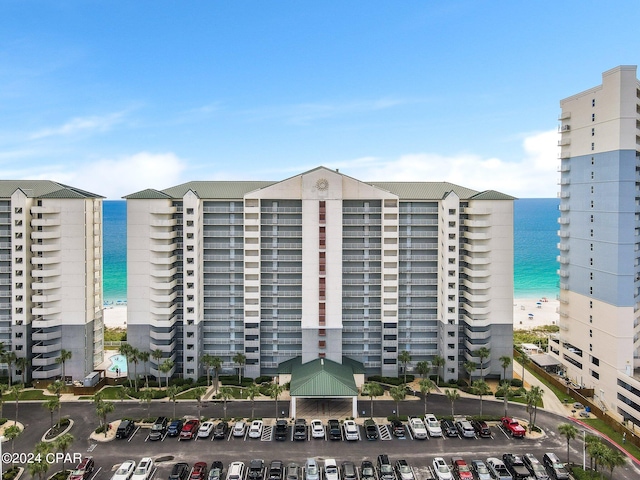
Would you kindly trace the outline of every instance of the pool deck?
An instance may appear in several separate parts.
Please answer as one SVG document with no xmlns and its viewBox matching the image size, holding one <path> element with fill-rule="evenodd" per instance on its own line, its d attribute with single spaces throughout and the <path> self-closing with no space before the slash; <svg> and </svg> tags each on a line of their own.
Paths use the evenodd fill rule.
<svg viewBox="0 0 640 480">
<path fill-rule="evenodd" d="M 125 362 L 124 368 L 120 370 L 118 375 L 113 369 L 112 371 L 113 363 L 110 358 L 114 356 L 121 354 L 115 352 L 107 357 L 106 357 L 104 361 L 94 369 L 96 370 L 100 370 L 104 371 L 107 378 L 116 378 L 126 376 L 127 372 L 126 364 Z"/>
</svg>

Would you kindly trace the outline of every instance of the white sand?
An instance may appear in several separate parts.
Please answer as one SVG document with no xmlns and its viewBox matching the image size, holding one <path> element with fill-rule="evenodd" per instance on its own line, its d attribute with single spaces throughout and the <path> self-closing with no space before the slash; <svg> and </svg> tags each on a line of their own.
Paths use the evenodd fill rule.
<svg viewBox="0 0 640 480">
<path fill-rule="evenodd" d="M 559 307 L 559 300 L 548 298 L 546 299 L 540 298 L 538 299 L 514 299 L 513 324 L 514 330 L 525 329 L 530 329 L 545 325 L 557 325 L 559 317 L 558 309 Z"/>
<path fill-rule="evenodd" d="M 125 306 L 115 305 L 117 306 L 108 306 L 104 308 L 103 315 L 104 323 L 105 327 L 112 328 L 126 328 L 127 318 L 127 307 Z"/>
</svg>

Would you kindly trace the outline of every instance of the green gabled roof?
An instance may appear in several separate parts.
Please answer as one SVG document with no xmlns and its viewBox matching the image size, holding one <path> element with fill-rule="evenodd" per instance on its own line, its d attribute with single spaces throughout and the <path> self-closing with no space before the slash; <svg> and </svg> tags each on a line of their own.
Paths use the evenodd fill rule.
<svg viewBox="0 0 640 480">
<path fill-rule="evenodd" d="M 479 193 L 478 191 L 447 182 L 365 182 L 399 196 L 401 200 L 423 200 L 428 199 L 439 200 L 445 197 L 446 194 L 452 191 L 456 193 L 461 199 L 467 199 Z"/>
<path fill-rule="evenodd" d="M 352 369 L 352 373 L 355 374 L 365 374 L 366 372 L 364 365 L 364 364 L 358 361 L 343 355 L 342 360 L 342 364 L 350 366 Z"/>
<path fill-rule="evenodd" d="M 67 198 L 71 199 L 78 198 L 103 198 L 105 197 L 73 187 L 47 180 L 0 180 L 0 198 L 9 198 L 18 189 L 22 190 L 27 197 L 32 198 Z"/>
<path fill-rule="evenodd" d="M 172 197 L 160 191 L 153 189 L 146 189 L 141 191 L 128 195 L 122 198 L 129 199 L 168 199 L 172 198 Z"/>
<path fill-rule="evenodd" d="M 488 190 L 479 193 L 470 198 L 476 200 L 476 199 L 481 200 L 514 200 L 517 198 L 494 190 Z"/>
<path fill-rule="evenodd" d="M 294 365 L 293 367 L 290 385 L 290 395 L 293 397 L 351 397 L 359 395 L 353 376 L 353 371 L 350 365 L 342 365 L 327 359 L 317 359 L 303 364 Z"/>
<path fill-rule="evenodd" d="M 279 375 L 284 374 L 291 374 L 295 366 L 301 364 L 301 357 L 295 357 L 288 360 L 282 362 L 278 364 L 277 371 Z"/>
<path fill-rule="evenodd" d="M 192 181 L 162 190 L 166 194 L 173 198 L 182 198 L 190 189 L 203 199 L 242 199 L 248 193 L 259 189 L 264 188 L 279 182 L 267 181 Z"/>
</svg>

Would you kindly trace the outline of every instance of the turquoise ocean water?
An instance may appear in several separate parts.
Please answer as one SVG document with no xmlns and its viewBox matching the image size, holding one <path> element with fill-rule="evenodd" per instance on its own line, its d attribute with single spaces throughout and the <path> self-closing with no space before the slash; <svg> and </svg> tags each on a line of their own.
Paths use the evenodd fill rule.
<svg viewBox="0 0 640 480">
<path fill-rule="evenodd" d="M 557 274 L 558 265 L 557 261 L 558 199 L 520 199 L 515 202 L 514 225 L 514 298 L 556 298 L 559 290 L 559 282 Z M 113 303 L 126 301 L 126 201 L 103 201 L 104 237 L 104 301 Z"/>
</svg>

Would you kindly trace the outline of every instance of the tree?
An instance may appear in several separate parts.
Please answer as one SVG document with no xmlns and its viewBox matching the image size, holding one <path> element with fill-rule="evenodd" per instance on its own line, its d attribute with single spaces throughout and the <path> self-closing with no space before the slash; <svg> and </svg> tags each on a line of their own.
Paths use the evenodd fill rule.
<svg viewBox="0 0 640 480">
<path fill-rule="evenodd" d="M 172 385 L 167 388 L 167 394 L 169 398 L 173 403 L 173 417 L 171 418 L 176 418 L 176 409 L 177 395 L 179 394 L 179 390 L 177 386 L 173 385 Z"/>
<path fill-rule="evenodd" d="M 12 367 L 15 363 L 17 359 L 16 353 L 12 351 L 7 351 L 2 356 L 2 362 L 7 364 L 8 370 L 8 376 L 9 388 L 13 387 L 12 386 L 12 381 L 13 371 Z"/>
<path fill-rule="evenodd" d="M 233 358 L 233 362 L 238 365 L 238 367 L 239 383 L 242 384 L 242 369 L 244 365 L 246 362 L 246 356 L 242 353 L 238 352 Z"/>
<path fill-rule="evenodd" d="M 149 388 L 148 381 L 148 377 L 147 364 L 149 360 L 150 356 L 150 352 L 146 351 L 140 351 L 139 354 L 139 358 L 143 363 L 143 369 L 145 377 L 145 388 Z"/>
<path fill-rule="evenodd" d="M 227 400 L 228 400 L 233 397 L 233 391 L 230 387 L 226 387 L 225 386 L 221 387 L 218 395 L 223 401 L 223 407 L 224 417 L 226 420 L 227 416 Z"/>
<path fill-rule="evenodd" d="M 430 392 L 432 390 L 436 387 L 432 380 L 427 378 L 422 378 L 419 383 L 420 390 L 424 397 L 424 410 L 426 416 L 427 410 L 427 399 Z"/>
<path fill-rule="evenodd" d="M 50 467 L 50 464 L 48 460 L 50 457 L 49 453 L 52 453 L 53 445 L 54 444 L 41 441 L 36 444 L 33 454 L 33 459 L 39 459 L 39 461 L 35 461 L 27 464 L 27 469 L 33 477 L 38 476 L 38 478 L 42 480 L 46 475 Z"/>
<path fill-rule="evenodd" d="M 575 439 L 578 433 L 578 429 L 574 425 L 570 423 L 562 423 L 558 426 L 558 430 L 560 434 L 566 437 L 567 441 L 567 463 L 571 462 L 570 461 L 570 440 Z"/>
<path fill-rule="evenodd" d="M 8 391 L 9 387 L 7 384 L 4 384 L 0 383 L 0 418 L 2 418 L 2 413 L 4 401 L 4 396 L 7 391 Z"/>
<path fill-rule="evenodd" d="M 58 405 L 58 425 L 61 421 L 61 412 L 62 402 L 60 402 L 61 394 L 65 387 L 64 383 L 60 380 L 56 380 L 47 386 L 48 391 L 56 396 L 59 402 Z"/>
<path fill-rule="evenodd" d="M 486 347 L 481 347 L 474 352 L 474 356 L 476 356 L 480 358 L 480 364 L 481 378 L 484 382 L 484 359 L 489 358 L 491 353 L 490 349 Z"/>
<path fill-rule="evenodd" d="M 173 360 L 169 359 L 167 359 L 161 363 L 159 367 L 160 372 L 161 372 L 166 375 L 165 376 L 165 382 L 167 386 L 169 385 L 168 381 L 169 377 L 168 376 L 169 372 L 173 369 L 174 365 L 174 364 Z"/>
<path fill-rule="evenodd" d="M 525 352 L 521 352 L 518 356 L 518 360 L 522 367 L 522 382 L 524 388 L 525 378 L 525 369 L 526 365 L 531 361 Z"/>
<path fill-rule="evenodd" d="M 512 360 L 511 356 L 505 355 L 500 357 L 499 356 L 499 360 L 503 369 L 503 379 L 506 379 L 506 369 L 511 365 L 512 361 Z"/>
<path fill-rule="evenodd" d="M 594 470 L 593 469 L 594 465 L 593 466 L 594 459 L 593 450 L 595 444 L 602 444 L 601 440 L 599 436 L 591 434 L 586 434 L 584 441 L 586 450 L 589 455 L 590 459 L 590 469 Z"/>
<path fill-rule="evenodd" d="M 223 363 L 221 358 L 217 356 L 214 356 L 211 365 L 214 370 L 215 376 L 215 390 L 217 393 L 219 386 L 219 373 Z"/>
<path fill-rule="evenodd" d="M 626 459 L 624 455 L 616 448 L 607 448 L 606 452 L 603 459 L 603 464 L 609 468 L 610 472 L 610 479 L 612 479 L 613 471 L 616 467 L 622 466 L 626 463 Z"/>
<path fill-rule="evenodd" d="M 466 361 L 463 363 L 463 367 L 469 376 L 468 383 L 469 386 L 471 386 L 471 377 L 472 373 L 476 370 L 477 367 L 475 362 L 470 361 Z"/>
<path fill-rule="evenodd" d="M 283 385 L 279 385 L 277 381 L 277 380 L 270 385 L 269 390 L 269 397 L 275 400 L 276 415 L 276 419 L 278 419 L 279 415 L 278 404 L 278 399 L 279 395 L 283 393 L 284 389 L 285 389 Z"/>
<path fill-rule="evenodd" d="M 193 393 L 195 398 L 197 402 L 198 414 L 198 420 L 201 420 L 201 411 L 203 399 L 204 395 L 206 394 L 207 388 L 203 386 L 198 386 L 193 389 Z"/>
<path fill-rule="evenodd" d="M 21 428 L 17 425 L 13 424 L 15 425 L 10 426 L 5 429 L 3 434 L 5 438 L 6 438 L 12 442 L 12 455 L 13 457 L 14 449 L 14 441 L 17 436 L 22 432 Z"/>
<path fill-rule="evenodd" d="M 207 387 L 210 386 L 210 372 L 213 362 L 214 357 L 210 354 L 205 354 L 201 356 L 201 362 L 205 367 L 206 374 L 207 378 Z"/>
<path fill-rule="evenodd" d="M 497 390 L 497 394 L 503 396 L 504 406 L 504 416 L 508 418 L 508 402 L 509 396 L 511 392 L 511 386 L 508 380 L 502 382 Z"/>
<path fill-rule="evenodd" d="M 43 403 L 43 407 L 48 410 L 49 410 L 50 414 L 50 429 L 53 429 L 54 424 L 53 419 L 53 415 L 56 409 L 57 410 L 60 406 L 60 400 L 56 397 L 54 397 L 49 399 Z"/>
<path fill-rule="evenodd" d="M 541 401 L 544 394 L 544 390 L 537 386 L 532 386 L 530 390 L 525 394 L 525 399 L 527 403 L 527 410 L 529 414 L 529 431 L 531 432 L 535 426 L 536 417 L 537 413 L 537 405 Z"/>
<path fill-rule="evenodd" d="M 399 353 L 398 357 L 398 361 L 400 361 L 403 365 L 404 381 L 404 385 L 408 384 L 407 383 L 407 364 L 412 361 L 411 360 L 412 358 L 409 352 L 405 350 L 404 350 Z"/>
<path fill-rule="evenodd" d="M 455 417 L 454 406 L 455 401 L 459 399 L 460 397 L 460 393 L 455 389 L 448 389 L 444 391 L 447 398 L 451 403 L 451 407 L 452 417 Z"/>
<path fill-rule="evenodd" d="M 137 366 L 140 360 L 140 351 L 137 349 L 132 347 L 130 353 L 130 357 L 131 361 L 134 365 L 134 386 L 136 393 L 138 390 L 138 383 Z"/>
<path fill-rule="evenodd" d="M 480 416 L 484 415 L 483 414 L 483 396 L 491 393 L 491 390 L 488 384 L 483 380 L 477 380 L 473 382 L 472 389 L 474 394 L 480 396 Z"/>
<path fill-rule="evenodd" d="M 383 387 L 379 383 L 370 381 L 366 383 L 362 386 L 362 393 L 365 395 L 370 397 L 370 417 L 373 418 L 373 398 L 383 395 L 384 391 Z"/>
<path fill-rule="evenodd" d="M 65 349 L 61 349 L 60 354 L 55 360 L 56 363 L 61 364 L 62 368 L 62 379 L 66 384 L 66 362 L 69 361 L 72 357 L 72 352 Z"/>
<path fill-rule="evenodd" d="M 150 405 L 153 398 L 153 391 L 148 389 L 144 389 L 139 392 L 139 398 L 141 403 L 146 403 L 147 407 L 147 418 L 149 418 L 150 414 Z M 203 388 L 201 387 L 196 387 L 199 388 Z"/>
<path fill-rule="evenodd" d="M 444 376 L 440 376 L 440 368 L 444 367 L 445 363 L 445 359 L 441 356 L 437 355 L 435 355 L 432 361 L 432 364 L 435 369 L 436 367 L 437 376 L 439 376 L 442 380 Z"/>
<path fill-rule="evenodd" d="M 28 358 L 26 357 L 20 357 L 16 359 L 16 367 L 21 371 L 22 383 L 26 385 L 26 374 L 27 374 L 30 363 Z"/>
<path fill-rule="evenodd" d="M 122 403 L 124 400 L 124 399 L 128 397 L 128 390 L 125 386 L 121 386 L 116 392 L 118 397 Z"/>
<path fill-rule="evenodd" d="M 251 419 L 255 418 L 254 413 L 255 401 L 255 397 L 260 395 L 260 390 L 259 386 L 254 383 L 254 384 L 250 385 L 246 390 L 247 398 L 251 400 Z"/>
<path fill-rule="evenodd" d="M 604 464 L 605 458 L 607 454 L 608 447 L 605 445 L 599 440 L 592 442 L 588 445 L 587 450 L 591 458 L 594 463 L 594 471 L 598 472 L 598 465 Z"/>
<path fill-rule="evenodd" d="M 398 385 L 391 388 L 389 392 L 392 398 L 396 404 L 396 414 L 399 418 L 400 414 L 399 407 L 399 402 L 405 399 L 406 395 L 406 389 L 404 385 Z"/>
<path fill-rule="evenodd" d="M 423 378 L 428 377 L 429 374 L 431 370 L 431 366 L 429 362 L 427 361 L 421 361 L 416 364 L 416 370 L 421 377 Z"/>
<path fill-rule="evenodd" d="M 156 349 L 151 352 L 151 356 L 154 361 L 155 361 L 156 365 L 156 369 L 160 374 L 160 366 L 163 355 L 163 351 L 160 349 Z M 160 385 L 160 379 L 160 375 L 158 375 L 158 381 Z"/>
<path fill-rule="evenodd" d="M 93 395 L 93 401 L 96 411 L 96 413 L 99 419 L 99 424 L 104 430 L 105 438 L 107 435 L 107 416 L 115 410 L 115 406 L 112 402 L 108 402 L 103 399 L 103 394 L 99 392 Z"/>
<path fill-rule="evenodd" d="M 21 384 L 16 384 L 11 387 L 11 392 L 14 396 L 15 404 L 15 420 L 17 424 L 18 418 L 18 411 L 19 401 L 21 394 L 25 387 Z"/>
<path fill-rule="evenodd" d="M 119 348 L 119 353 L 125 357 L 127 366 L 127 375 L 129 383 L 129 386 L 131 389 L 132 385 L 131 379 L 129 373 L 130 372 L 129 363 L 131 359 L 133 348 L 130 344 L 126 343 L 122 343 Z"/>
<path fill-rule="evenodd" d="M 66 466 L 65 457 L 73 442 L 75 440 L 72 434 L 66 433 L 57 438 L 54 442 L 54 448 L 63 454 L 63 473 L 66 473 Z"/>
</svg>

